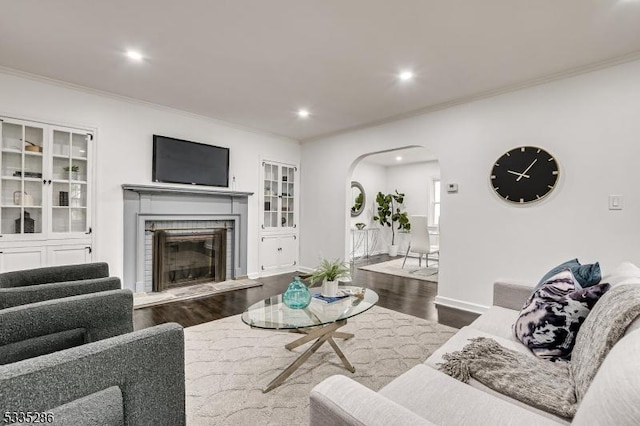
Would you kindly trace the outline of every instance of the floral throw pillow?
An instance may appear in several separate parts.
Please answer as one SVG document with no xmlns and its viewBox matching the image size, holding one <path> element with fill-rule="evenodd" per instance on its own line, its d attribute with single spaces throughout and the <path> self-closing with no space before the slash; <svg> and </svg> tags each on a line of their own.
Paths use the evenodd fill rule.
<svg viewBox="0 0 640 426">
<path fill-rule="evenodd" d="M 610 285 L 605 283 L 583 288 L 578 284 L 571 270 L 567 269 L 549 278 L 532 293 L 522 310 L 514 326 L 514 331 L 517 338 L 539 357 L 551 360 L 569 360 L 574 345 L 577 332 L 592 308 L 603 294 L 610 289 Z"/>
</svg>

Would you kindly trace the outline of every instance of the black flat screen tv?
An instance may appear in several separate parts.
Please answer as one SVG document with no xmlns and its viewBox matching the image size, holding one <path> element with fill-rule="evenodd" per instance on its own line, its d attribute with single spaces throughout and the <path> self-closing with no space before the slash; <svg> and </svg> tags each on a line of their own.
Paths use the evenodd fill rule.
<svg viewBox="0 0 640 426">
<path fill-rule="evenodd" d="M 222 147 L 187 141 L 158 135 L 153 135 L 153 161 L 152 180 L 155 182 L 176 183 L 222 187 L 228 187 L 229 177 L 229 149 Z"/>
</svg>

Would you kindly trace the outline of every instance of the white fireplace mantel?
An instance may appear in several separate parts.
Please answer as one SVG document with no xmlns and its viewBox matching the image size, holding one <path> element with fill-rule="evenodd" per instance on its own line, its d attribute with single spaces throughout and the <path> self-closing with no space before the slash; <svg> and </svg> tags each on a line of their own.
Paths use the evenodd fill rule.
<svg viewBox="0 0 640 426">
<path fill-rule="evenodd" d="M 178 187 L 163 185 L 152 185 L 130 184 L 123 184 L 122 189 L 132 191 L 142 194 L 166 193 L 183 194 L 222 196 L 237 197 L 248 197 L 254 194 L 253 192 L 248 192 L 225 190 L 196 186 Z"/>
<path fill-rule="evenodd" d="M 145 222 L 151 220 L 168 220 L 205 221 L 228 220 L 234 222 L 234 252 L 232 269 L 235 279 L 247 275 L 248 228 L 248 199 L 253 193 L 195 186 L 146 185 L 142 184 L 123 184 L 124 212 L 124 259 L 123 286 L 139 292 L 144 290 Z"/>
</svg>

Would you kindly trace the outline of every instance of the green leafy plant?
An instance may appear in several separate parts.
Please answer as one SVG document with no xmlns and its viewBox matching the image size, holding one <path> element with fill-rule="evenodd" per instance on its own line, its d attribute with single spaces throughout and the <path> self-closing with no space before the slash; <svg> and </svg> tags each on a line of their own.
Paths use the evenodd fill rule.
<svg viewBox="0 0 640 426">
<path fill-rule="evenodd" d="M 352 206 L 351 211 L 354 213 L 359 211 L 362 206 L 364 199 L 364 197 L 362 193 L 359 193 L 356 197 L 354 202 L 354 206 Z"/>
<path fill-rule="evenodd" d="M 334 281 L 340 278 L 350 277 L 350 270 L 346 263 L 341 259 L 330 260 L 322 259 L 320 264 L 319 264 L 311 275 L 310 279 L 312 284 L 314 284 L 319 281 Z"/>
<path fill-rule="evenodd" d="M 63 168 L 65 171 L 78 172 L 79 170 L 79 166 L 75 165 L 71 166 L 67 166 Z"/>
<path fill-rule="evenodd" d="M 397 223 L 397 229 L 400 230 L 410 231 L 410 224 L 408 216 L 406 212 L 402 212 L 399 206 L 403 205 L 405 194 L 403 193 L 399 193 L 396 188 L 395 194 L 384 194 L 380 191 L 375 198 L 378 205 L 377 210 L 377 215 L 373 217 L 374 220 L 379 222 L 382 226 L 387 226 L 391 227 L 392 235 L 392 240 L 391 244 L 395 246 L 395 231 L 396 227 L 393 223 Z"/>
</svg>

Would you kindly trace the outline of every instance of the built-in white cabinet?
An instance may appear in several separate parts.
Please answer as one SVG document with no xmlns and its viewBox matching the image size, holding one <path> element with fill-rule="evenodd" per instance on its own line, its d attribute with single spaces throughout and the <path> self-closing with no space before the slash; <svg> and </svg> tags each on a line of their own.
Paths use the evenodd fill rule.
<svg viewBox="0 0 640 426">
<path fill-rule="evenodd" d="M 266 235 L 261 238 L 262 247 L 261 248 L 261 269 L 266 272 L 288 270 L 294 270 L 297 264 L 297 254 L 298 250 L 297 235 L 286 234 L 288 235 Z"/>
<path fill-rule="evenodd" d="M 298 262 L 298 231 L 299 189 L 299 175 L 297 165 L 265 160 L 261 162 L 261 182 L 260 205 L 261 209 L 260 256 L 261 270 L 267 273 L 277 273 L 295 270 Z"/>
<path fill-rule="evenodd" d="M 92 180 L 91 159 L 94 133 L 84 130 L 1 117 L 0 122 L 0 240 L 0 271 L 16 270 L 42 266 L 90 261 L 92 240 Z"/>
<path fill-rule="evenodd" d="M 46 265 L 46 248 L 41 246 L 27 247 L 9 247 L 11 246 L 0 249 L 0 272 L 8 272 L 18 270 L 37 268 Z"/>
</svg>

